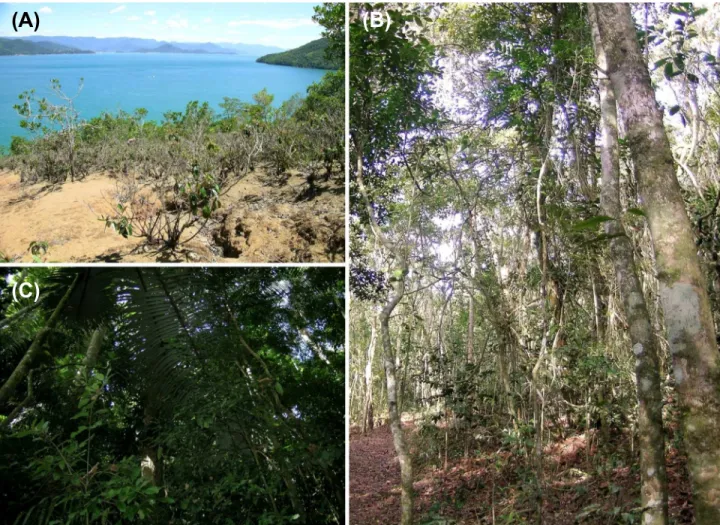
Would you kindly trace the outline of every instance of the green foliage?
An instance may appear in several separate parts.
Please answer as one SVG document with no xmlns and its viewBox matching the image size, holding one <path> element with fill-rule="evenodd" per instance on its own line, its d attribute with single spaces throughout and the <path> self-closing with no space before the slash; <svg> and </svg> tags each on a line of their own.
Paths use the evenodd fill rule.
<svg viewBox="0 0 720 525">
<path fill-rule="evenodd" d="M 41 360 L 36 363 L 26 391 L 18 391 L 11 406 L 26 396 L 22 409 L 0 423 L 0 480 L 6 488 L 0 511 L 11 523 L 236 523 L 340 523 L 344 498 L 344 367 L 343 274 L 342 269 L 197 269 L 192 271 L 177 269 L 41 269 L 30 269 L 28 277 L 38 280 L 48 295 L 32 316 L 12 318 L 17 307 L 6 299 L 12 287 L 0 289 L 0 310 L 11 323 L 0 334 L 0 380 L 4 381 L 25 350 L 10 352 L 12 339 L 26 349 L 72 276 L 82 272 L 83 292 L 71 298 Z M 88 368 L 85 359 L 89 341 L 100 321 L 107 329 L 96 366 Z M 299 333 L 301 329 L 326 355 L 322 360 Z"/>
<path fill-rule="evenodd" d="M 576 223 L 572 225 L 572 230 L 577 231 L 594 230 L 601 224 L 605 222 L 615 220 L 611 217 L 602 215 L 599 215 Z"/>
<path fill-rule="evenodd" d="M 357 294 L 363 297 L 379 297 L 385 288 L 385 278 L 382 273 L 370 267 L 362 252 L 370 234 L 371 224 L 386 225 L 391 219 L 413 214 L 411 208 L 400 204 L 398 196 L 402 187 L 410 182 L 412 174 L 400 169 L 401 165 L 407 166 L 416 146 L 419 151 L 425 147 L 424 132 L 437 128 L 441 115 L 433 103 L 433 81 L 441 74 L 438 64 L 439 50 L 422 34 L 432 19 L 430 6 L 417 4 L 350 4 L 349 40 L 351 61 L 349 85 L 351 160 L 350 212 L 352 216 L 351 243 L 354 261 L 352 282 Z M 389 27 L 366 32 L 363 23 L 363 16 L 374 10 L 385 11 L 392 21 Z M 361 194 L 358 176 L 362 174 L 365 195 Z"/>
<path fill-rule="evenodd" d="M 55 183 L 63 182 L 69 177 L 73 181 L 77 178 L 82 178 L 88 173 L 89 161 L 87 153 L 77 140 L 78 130 L 83 124 L 74 105 L 74 100 L 81 92 L 84 81 L 81 77 L 77 93 L 73 96 L 66 95 L 58 78 L 51 80 L 50 89 L 56 102 L 47 98 L 38 98 L 34 89 L 23 92 L 19 96 L 20 103 L 13 106 L 21 118 L 20 125 L 34 136 L 35 140 L 32 146 L 18 141 L 11 145 L 11 154 L 24 154 L 21 160 L 21 179 L 33 181 L 39 178 Z"/>
<path fill-rule="evenodd" d="M 146 121 L 148 110 L 140 107 L 131 113 L 120 111 L 114 115 L 106 113 L 83 122 L 73 107 L 73 98 L 64 94 L 58 81 L 52 80 L 51 88 L 60 104 L 36 96 L 34 89 L 23 93 L 15 108 L 22 119 L 20 125 L 31 133 L 32 139 L 13 137 L 9 157 L 3 160 L 3 166 L 19 171 L 23 182 L 47 181 L 64 182 L 68 176 L 81 178 L 91 171 L 103 171 L 120 176 L 124 185 L 130 173 L 155 182 L 164 178 L 163 190 L 196 168 L 215 179 L 221 190 L 261 164 L 266 164 L 277 174 L 294 168 L 308 173 L 310 183 L 323 170 L 326 178 L 344 172 L 344 76 L 342 72 L 326 74 L 321 81 L 309 87 L 306 99 L 292 98 L 278 107 L 273 105 L 274 97 L 264 89 L 254 95 L 251 103 L 228 97 L 219 105 L 222 112 L 218 114 L 206 103 L 191 100 L 183 111 L 167 112 L 162 122 Z M 315 20 L 324 26 L 323 39 L 309 44 L 293 55 L 333 69 L 340 69 L 344 61 L 344 5 L 327 3 L 315 7 Z M 127 225 L 117 223 L 118 229 L 127 235 L 133 234 Z"/>
<path fill-rule="evenodd" d="M 319 83 L 315 83 L 308 88 L 307 96 L 295 114 L 298 122 L 312 132 L 311 142 L 322 151 L 322 160 L 326 174 L 332 173 L 339 166 L 344 165 L 345 150 L 344 135 L 337 133 L 338 129 L 344 126 L 345 102 L 345 71 L 327 73 Z"/>
<path fill-rule="evenodd" d="M 327 56 L 327 51 L 329 47 L 329 41 L 325 38 L 321 38 L 294 49 L 288 51 L 266 55 L 259 58 L 255 61 L 262 63 L 306 68 L 311 68 L 333 70 L 337 70 L 342 68 L 344 62 Z"/>
<path fill-rule="evenodd" d="M 140 108 L 131 113 L 121 111 L 114 115 L 107 113 L 86 122 L 80 120 L 70 98 L 63 95 L 65 104 L 54 105 L 45 99 L 37 99 L 33 91 L 22 93 L 22 102 L 14 107 L 23 118 L 20 125 L 32 132 L 34 139 L 13 137 L 7 164 L 20 172 L 24 182 L 43 180 L 62 183 L 67 177 L 78 178 L 92 171 L 106 171 L 121 177 L 121 182 L 127 182 L 126 176 L 131 172 L 154 181 L 169 180 L 192 172 L 195 166 L 214 177 L 221 187 L 255 169 L 257 164 L 266 163 L 278 174 L 293 168 L 304 170 L 318 162 L 327 169 L 326 176 L 343 171 L 344 86 L 342 73 L 330 74 L 309 88 L 307 99 L 292 98 L 277 108 L 273 106 L 273 96 L 264 89 L 254 95 L 251 104 L 227 97 L 220 105 L 223 112 L 217 115 L 207 103 L 190 101 L 183 112 L 168 112 L 161 123 L 146 120 L 147 110 Z"/>
<path fill-rule="evenodd" d="M 207 102 L 190 101 L 183 111 L 167 112 L 161 122 L 147 121 L 148 110 L 140 107 L 131 113 L 120 111 L 114 115 L 106 113 L 83 122 L 74 107 L 75 96 L 66 96 L 57 80 L 52 80 L 51 89 L 60 103 L 37 97 L 34 90 L 22 93 L 15 109 L 21 117 L 21 126 L 30 133 L 31 138 L 13 137 L 8 158 L 3 159 L 3 166 L 19 172 L 23 183 L 42 181 L 60 183 L 81 178 L 92 172 L 109 173 L 118 179 L 113 212 L 97 218 L 124 237 L 136 236 L 145 239 L 146 244 L 160 250 L 175 251 L 194 238 L 220 207 L 221 196 L 249 172 L 260 168 L 279 176 L 293 169 L 307 173 L 308 189 L 302 194 L 305 199 L 315 198 L 317 191 L 315 183 L 321 174 L 326 178 L 344 176 L 344 72 L 327 73 L 321 81 L 310 86 L 306 98 L 295 96 L 276 107 L 273 95 L 264 89 L 254 95 L 251 103 L 226 97 L 220 105 L 221 113 L 216 113 Z M 336 7 L 327 7 L 333 14 Z"/>
<path fill-rule="evenodd" d="M 19 513 L 15 523 L 74 523 L 132 521 L 150 516 L 156 503 L 170 503 L 171 499 L 158 496 L 160 488 L 153 485 L 141 475 L 140 465 L 130 456 L 106 466 L 101 460 L 90 467 L 89 460 L 98 456 L 93 451 L 97 435 L 118 424 L 111 409 L 101 405 L 100 394 L 108 385 L 109 373 L 96 372 L 85 378 L 76 413 L 71 419 L 79 425 L 64 441 L 60 435 L 54 434 L 47 420 L 36 420 L 25 430 L 13 433 L 11 437 L 15 439 L 30 439 L 38 444 L 34 454 L 25 468 L 34 484 L 54 488 L 27 510 Z"/>
<path fill-rule="evenodd" d="M 326 2 L 314 7 L 315 14 L 312 19 L 323 27 L 322 36 L 328 40 L 328 46 L 325 52 L 326 59 L 342 65 L 338 69 L 345 70 L 342 66 L 345 62 L 345 27 L 346 23 L 345 6 L 340 3 Z"/>
<path fill-rule="evenodd" d="M 201 175 L 198 166 L 194 166 L 191 175 L 176 181 L 174 187 L 175 196 L 173 200 L 160 201 L 147 196 L 142 189 L 132 184 L 126 186 L 125 203 L 117 203 L 116 214 L 100 217 L 106 227 L 112 229 L 125 238 L 135 235 L 146 239 L 149 245 L 159 245 L 161 250 L 176 250 L 182 242 L 188 242 L 194 235 L 188 239 L 182 239 L 184 231 L 197 225 L 198 221 L 208 221 L 214 212 L 221 207 L 220 196 L 221 187 L 211 174 Z M 165 187 L 158 184 L 156 192 L 160 193 Z"/>
<path fill-rule="evenodd" d="M 431 21 L 427 7 L 416 5 L 394 5 L 386 11 L 393 21 L 388 30 L 379 30 L 368 36 L 363 26 L 362 13 L 385 8 L 384 4 L 352 4 L 351 8 L 350 43 L 350 53 L 353 58 L 350 74 L 350 132 L 355 150 L 352 154 L 363 155 L 367 169 L 372 167 L 373 161 L 387 158 L 401 141 L 403 132 L 413 129 L 420 129 L 433 123 L 431 98 L 433 77 L 441 72 L 434 62 L 437 50 L 422 34 L 423 26 Z M 380 87 L 382 97 L 376 97 Z"/>
</svg>

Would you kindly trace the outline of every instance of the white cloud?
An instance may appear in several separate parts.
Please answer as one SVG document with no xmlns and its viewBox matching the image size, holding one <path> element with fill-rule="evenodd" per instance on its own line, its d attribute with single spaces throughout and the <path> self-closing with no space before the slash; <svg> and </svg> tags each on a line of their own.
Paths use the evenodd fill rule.
<svg viewBox="0 0 720 525">
<path fill-rule="evenodd" d="M 141 17 L 137 16 L 131 16 L 126 18 L 128 19 L 126 20 L 131 21 L 137 21 L 141 20 Z"/>
<path fill-rule="evenodd" d="M 39 9 L 40 14 L 41 13 L 46 14 L 50 14 L 52 13 L 52 9 L 49 7 L 46 6 Z"/>
<path fill-rule="evenodd" d="M 187 19 L 171 19 L 167 21 L 167 26 L 171 28 L 188 28 L 189 24 Z"/>
<path fill-rule="evenodd" d="M 121 5 L 109 11 L 110 14 L 115 14 L 125 10 L 126 8 L 126 6 L 125 5 Z"/>
<path fill-rule="evenodd" d="M 206 18 L 202 21 L 205 23 L 212 23 L 212 18 Z"/>
<path fill-rule="evenodd" d="M 157 11 L 151 10 L 147 11 L 146 11 L 143 13 L 147 16 L 155 16 L 156 12 Z"/>
<path fill-rule="evenodd" d="M 151 23 L 153 25 L 157 25 L 157 20 L 152 20 Z"/>
<path fill-rule="evenodd" d="M 227 24 L 231 27 L 235 27 L 248 25 L 266 27 L 276 29 L 289 29 L 306 26 L 311 26 L 315 24 L 311 19 L 303 18 L 288 18 L 286 19 L 256 19 L 231 21 Z"/>
</svg>

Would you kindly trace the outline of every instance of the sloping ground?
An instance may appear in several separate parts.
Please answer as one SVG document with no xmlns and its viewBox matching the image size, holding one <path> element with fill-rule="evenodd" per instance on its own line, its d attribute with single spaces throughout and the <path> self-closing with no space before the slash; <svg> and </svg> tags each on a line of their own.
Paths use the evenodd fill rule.
<svg viewBox="0 0 720 525">
<path fill-rule="evenodd" d="M 365 435 L 353 432 L 350 441 L 350 507 L 349 511 L 351 524 L 385 524 L 398 523 L 400 516 L 399 508 L 400 500 L 400 468 L 395 453 L 389 426 L 381 426 Z"/>
<path fill-rule="evenodd" d="M 261 171 L 254 171 L 234 186 L 221 200 L 224 207 L 216 211 L 205 229 L 177 254 L 158 254 L 156 248 L 143 246 L 143 240 L 137 238 L 125 239 L 105 226 L 99 218 L 113 209 L 117 183 L 115 179 L 103 174 L 94 174 L 82 181 L 54 186 L 43 184 L 21 186 L 19 176 L 13 173 L 0 173 L 0 254 L 13 261 L 29 262 L 34 259 L 29 249 L 31 243 L 47 243 L 48 252 L 39 256 L 45 262 L 87 262 L 98 261 L 129 262 L 176 261 L 237 263 L 242 262 L 342 262 L 344 255 L 344 187 L 342 179 L 336 174 L 327 182 L 319 181 L 314 195 L 309 194 L 305 176 L 293 171 L 273 178 Z"/>
<path fill-rule="evenodd" d="M 442 525 L 456 524 L 534 523 L 536 519 L 531 499 L 532 489 L 529 476 L 522 477 L 523 463 L 507 451 L 498 453 L 498 447 L 487 444 L 485 450 L 477 450 L 473 457 L 451 459 L 446 470 L 428 465 L 415 465 L 415 503 L 416 523 Z M 592 443 L 587 455 L 585 434 L 571 436 L 547 447 L 544 474 L 543 522 L 548 525 L 639 523 L 638 513 L 632 510 L 639 506 L 639 473 L 626 466 L 615 465 L 607 452 L 604 457 Z M 350 441 L 350 523 L 354 525 L 399 523 L 400 472 L 388 426 L 382 426 L 365 435 L 352 430 Z M 686 459 L 670 446 L 667 457 L 671 518 L 676 525 L 694 523 L 692 507 L 689 501 L 690 488 L 685 467 Z M 416 434 L 411 431 L 411 447 L 419 445 Z M 599 467 L 608 467 L 603 476 L 597 474 Z"/>
</svg>

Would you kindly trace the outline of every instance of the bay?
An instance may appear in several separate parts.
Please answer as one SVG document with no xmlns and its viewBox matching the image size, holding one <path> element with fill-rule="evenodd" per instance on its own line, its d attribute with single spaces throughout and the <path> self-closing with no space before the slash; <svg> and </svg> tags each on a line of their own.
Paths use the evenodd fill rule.
<svg viewBox="0 0 720 525">
<path fill-rule="evenodd" d="M 106 112 L 116 113 L 119 109 L 129 112 L 141 107 L 148 110 L 147 120 L 160 120 L 166 111 L 183 111 L 188 102 L 195 100 L 209 103 L 217 110 L 224 97 L 231 97 L 250 102 L 253 94 L 265 88 L 275 97 L 274 102 L 276 106 L 296 94 L 304 96 L 309 85 L 320 80 L 326 71 L 320 70 L 268 65 L 255 62 L 255 57 L 232 55 L 192 54 L 99 53 L 84 55 L 1 56 L 0 62 L 0 147 L 8 147 L 13 135 L 27 135 L 19 126 L 20 118 L 12 106 L 18 102 L 18 94 L 33 88 L 39 96 L 46 96 L 53 101 L 50 85 L 51 78 L 60 80 L 64 92 L 71 96 L 76 95 L 80 78 L 84 78 L 84 87 L 73 103 L 85 121 Z"/>
</svg>

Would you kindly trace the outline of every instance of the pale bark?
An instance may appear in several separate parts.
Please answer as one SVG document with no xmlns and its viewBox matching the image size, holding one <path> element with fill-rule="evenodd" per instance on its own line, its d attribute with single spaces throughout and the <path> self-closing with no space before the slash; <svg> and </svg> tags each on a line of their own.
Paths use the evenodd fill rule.
<svg viewBox="0 0 720 525">
<path fill-rule="evenodd" d="M 365 387 L 364 392 L 365 396 L 363 406 L 363 426 L 362 431 L 372 430 L 374 426 L 373 393 L 373 379 L 372 375 L 374 358 L 377 338 L 376 322 L 374 318 L 371 325 L 371 335 L 366 354 L 366 364 L 364 374 Z"/>
<path fill-rule="evenodd" d="M 607 65 L 598 27 L 595 9 L 590 5 L 589 12 L 597 65 L 599 70 L 599 87 L 601 118 L 601 153 L 602 175 L 601 205 L 604 213 L 615 220 L 605 222 L 605 232 L 610 237 L 609 246 L 620 297 L 627 320 L 632 348 L 636 358 L 635 369 L 637 387 L 641 488 L 644 525 L 665 525 L 668 521 L 668 501 L 662 411 L 662 395 L 659 368 L 659 347 L 654 334 L 642 289 L 636 270 L 632 245 L 620 221 L 622 214 L 619 180 L 620 169 L 616 103 L 610 80 L 605 73 Z"/>
<path fill-rule="evenodd" d="M 503 335 L 498 348 L 499 371 L 505 397 L 505 404 L 508 415 L 512 418 L 513 427 L 517 429 L 518 414 L 515 405 L 515 396 L 510 379 L 510 373 L 508 363 L 508 349 L 509 345 Z"/>
<path fill-rule="evenodd" d="M 401 525 L 411 525 L 413 520 L 413 484 L 412 463 L 407 448 L 406 441 L 402 427 L 401 417 L 398 408 L 397 384 L 395 360 L 390 337 L 389 320 L 391 314 L 404 295 L 405 279 L 407 272 L 407 266 L 403 259 L 401 266 L 402 277 L 393 281 L 392 291 L 387 300 L 379 316 L 381 341 L 383 349 L 383 360 L 386 378 L 389 422 L 393 438 L 394 445 L 400 465 L 401 471 Z"/>
<path fill-rule="evenodd" d="M 475 318 L 475 306 L 472 297 L 469 297 L 468 327 L 467 340 L 467 362 L 472 364 L 474 360 L 474 348 L 475 340 L 474 336 Z M 474 265 L 475 259 L 473 258 L 471 270 L 471 280 L 474 281 L 476 277 L 476 268 Z"/>
<path fill-rule="evenodd" d="M 106 335 L 106 329 L 102 324 L 93 331 L 84 362 L 86 369 L 89 370 L 95 367 L 101 347 Z"/>
<path fill-rule="evenodd" d="M 720 386 L 720 357 L 715 340 L 715 332 L 709 298 L 705 286 L 705 278 L 699 264 L 690 223 L 676 176 L 671 149 L 655 99 L 647 67 L 637 41 L 635 28 L 629 4 L 594 4 L 600 36 L 607 60 L 607 70 L 627 134 L 630 152 L 635 168 L 654 247 L 661 300 L 672 358 L 675 381 L 682 406 L 682 425 L 693 491 L 696 522 L 700 525 L 720 524 Z"/>
<path fill-rule="evenodd" d="M 389 322 L 390 316 L 405 294 L 405 279 L 408 273 L 407 252 L 407 246 L 393 244 L 385 236 L 375 218 L 373 209 L 364 182 L 363 173 L 362 156 L 358 154 L 357 165 L 357 183 L 369 217 L 371 230 L 378 241 L 391 253 L 395 255 L 395 263 L 390 269 L 392 290 L 388 296 L 386 302 L 379 315 L 381 345 L 383 350 L 383 360 L 385 371 L 389 421 L 395 449 L 397 454 L 401 469 L 401 525 L 412 525 L 413 517 L 413 485 L 412 462 L 407 447 L 398 406 L 396 369 L 390 336 Z M 357 150 L 361 152 L 363 148 L 359 144 Z"/>
<path fill-rule="evenodd" d="M 12 373 L 0 389 L 0 405 L 8 401 L 21 381 L 25 378 L 33 366 L 34 362 L 41 353 L 42 345 L 46 337 L 54 328 L 58 323 L 61 313 L 74 289 L 79 279 L 80 272 L 75 277 L 72 283 L 56 307 L 47 323 L 36 335 L 30 347 Z"/>
</svg>

